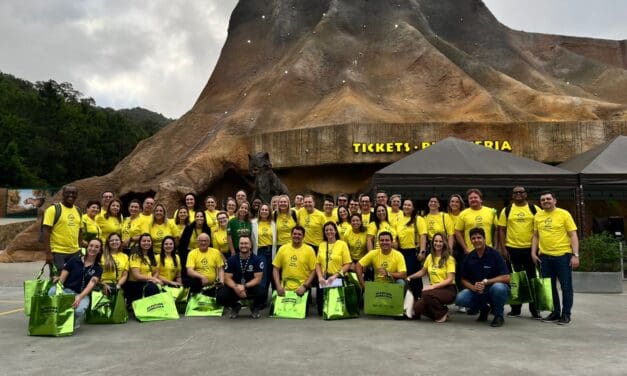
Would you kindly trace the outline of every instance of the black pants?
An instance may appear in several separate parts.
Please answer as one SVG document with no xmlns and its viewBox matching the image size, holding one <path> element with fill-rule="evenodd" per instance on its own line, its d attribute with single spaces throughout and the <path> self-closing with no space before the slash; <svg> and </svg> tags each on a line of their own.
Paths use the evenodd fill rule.
<svg viewBox="0 0 627 376">
<path fill-rule="evenodd" d="M 411 275 L 418 271 L 422 268 L 422 263 L 418 260 L 417 255 L 416 249 L 398 249 L 403 255 L 405 260 L 407 271 L 407 276 Z M 422 278 L 418 278 L 410 280 L 408 287 L 416 298 L 421 297 L 423 287 L 423 283 Z"/>
<path fill-rule="evenodd" d="M 246 289 L 247 299 L 251 299 L 253 301 L 252 306 L 253 309 L 263 309 L 267 298 L 267 288 L 258 285 Z M 241 299 L 235 292 L 233 289 L 227 286 L 223 286 L 218 290 L 217 295 L 217 303 L 223 306 L 228 307 L 232 307 L 236 305 Z"/>
<path fill-rule="evenodd" d="M 55 252 L 52 253 L 53 257 L 53 265 L 56 267 L 57 271 L 57 276 L 59 276 L 60 275 L 64 265 L 72 258 L 75 257 L 79 257 L 82 255 L 80 251 L 70 254 L 57 253 Z M 53 269 L 54 268 L 50 267 L 50 275 L 51 279 L 54 275 L 53 274 Z"/>
<path fill-rule="evenodd" d="M 131 304 L 132 302 L 141 298 L 158 294 L 161 290 L 157 285 L 151 282 L 127 281 L 123 286 L 124 291 L 126 299 L 128 304 Z"/>
<path fill-rule="evenodd" d="M 202 281 L 200 278 L 194 277 L 187 277 L 183 279 L 183 285 L 190 288 L 190 293 L 197 293 L 201 292 L 204 288 L 208 286 L 202 286 Z M 204 295 L 210 295 L 205 292 Z M 215 294 L 213 294 L 209 296 L 215 296 Z M 210 290 L 214 290 L 213 288 Z"/>
<path fill-rule="evenodd" d="M 462 283 L 462 275 L 461 271 L 464 259 L 465 259 L 466 255 L 462 247 L 456 243 L 455 244 L 453 250 L 453 255 L 456 262 L 455 284 L 457 288 L 457 291 L 461 291 L 465 288 Z"/>
<path fill-rule="evenodd" d="M 531 248 L 518 248 L 506 247 L 510 257 L 511 266 L 513 267 L 515 271 L 525 271 L 529 280 L 535 277 L 535 265 L 531 257 Z M 511 305 L 512 309 L 512 312 L 517 313 L 521 312 L 522 305 Z M 529 309 L 532 314 L 537 313 L 537 311 L 533 303 L 529 303 Z"/>
</svg>

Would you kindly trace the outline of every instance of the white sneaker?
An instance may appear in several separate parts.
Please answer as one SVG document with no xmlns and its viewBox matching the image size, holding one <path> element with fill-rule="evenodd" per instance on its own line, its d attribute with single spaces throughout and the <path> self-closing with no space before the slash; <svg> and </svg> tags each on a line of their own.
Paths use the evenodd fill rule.
<svg viewBox="0 0 627 376">
<path fill-rule="evenodd" d="M 457 306 L 457 312 L 461 313 L 465 313 L 467 312 L 467 308 L 465 307 Z"/>
</svg>

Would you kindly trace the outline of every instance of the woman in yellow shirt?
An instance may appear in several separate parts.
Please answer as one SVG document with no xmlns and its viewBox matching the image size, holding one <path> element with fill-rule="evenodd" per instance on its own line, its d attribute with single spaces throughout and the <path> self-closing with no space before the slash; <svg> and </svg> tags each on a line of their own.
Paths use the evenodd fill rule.
<svg viewBox="0 0 627 376">
<path fill-rule="evenodd" d="M 267 288 L 268 284 L 272 282 L 272 263 L 273 255 L 276 251 L 276 227 L 272 218 L 270 206 L 269 204 L 261 204 L 258 213 L 258 218 L 253 220 L 253 241 L 257 256 L 261 258 L 263 262 L 263 275 L 261 285 L 263 288 Z"/>
<path fill-rule="evenodd" d="M 422 219 L 418 214 L 413 202 L 408 199 L 404 200 L 402 208 L 403 216 L 398 222 L 396 230 L 399 242 L 399 250 L 405 259 L 407 274 L 410 275 L 421 269 L 421 262 L 426 256 L 425 246 L 426 242 L 426 230 Z M 415 297 L 419 297 L 423 288 L 421 279 L 415 279 L 408 285 Z"/>
<path fill-rule="evenodd" d="M 351 229 L 345 232 L 343 240 L 347 243 L 352 261 L 351 270 L 354 271 L 355 264 L 367 253 L 367 233 L 362 221 L 361 215 L 357 213 L 350 215 Z"/>
<path fill-rule="evenodd" d="M 415 312 L 415 318 L 419 319 L 422 314 L 439 323 L 445 322 L 448 318 L 448 310 L 447 305 L 455 301 L 457 291 L 454 282 L 456 272 L 454 259 L 448 246 L 448 242 L 443 234 L 439 233 L 434 235 L 432 243 L 431 254 L 427 256 L 424 265 L 421 270 L 407 277 L 407 281 L 410 282 L 415 279 L 420 279 L 425 275 L 429 274 L 430 284 L 423 287 L 422 294 L 422 298 L 416 302 L 414 306 Z"/>
<path fill-rule="evenodd" d="M 450 196 L 448 204 L 448 214 L 452 222 L 455 224 L 460 214 L 465 208 L 464 199 L 458 194 L 454 194 Z M 455 259 L 457 269 L 461 269 L 461 266 L 465 257 L 465 253 L 462 247 L 457 242 L 454 238 L 453 243 L 452 253 Z M 464 287 L 461 280 L 461 273 L 457 273 L 455 276 L 455 283 L 459 291 L 463 290 Z M 458 307 L 458 311 L 464 312 L 467 310 L 463 307 Z"/>
<path fill-rule="evenodd" d="M 129 304 L 135 300 L 140 299 L 144 296 L 150 296 L 159 293 L 160 289 L 158 286 L 162 285 L 159 275 L 159 270 L 155 255 L 153 248 L 153 242 L 150 234 L 144 233 L 139 237 L 138 246 L 134 249 L 129 261 L 130 270 L 129 277 L 125 289 L 127 300 Z"/>
<path fill-rule="evenodd" d="M 232 198 L 228 198 L 225 206 L 228 217 L 229 220 L 233 218 L 235 218 L 237 209 L 237 204 L 236 200 Z"/>
<path fill-rule="evenodd" d="M 273 214 L 277 235 L 277 244 L 276 248 L 278 249 L 283 245 L 291 243 L 291 230 L 297 223 L 297 219 L 295 211 L 291 210 L 289 198 L 287 195 L 281 195 L 278 199 L 278 208 Z"/>
<path fill-rule="evenodd" d="M 348 272 L 351 266 L 351 259 L 349 250 L 347 244 L 343 241 L 339 239 L 339 234 L 335 222 L 327 222 L 323 225 L 324 241 L 319 244 L 316 266 L 316 271 L 320 286 L 329 286 L 333 284 L 336 279 L 340 278 L 344 273 Z M 317 290 L 317 307 L 319 316 L 322 316 L 325 289 L 321 288 Z"/>
<path fill-rule="evenodd" d="M 181 236 L 178 248 L 178 256 L 180 256 L 181 262 L 182 265 L 186 265 L 187 260 L 187 256 L 191 250 L 198 248 L 197 239 L 200 234 L 205 233 L 211 237 L 212 231 L 207 224 L 205 211 L 196 211 L 194 221 L 186 226 Z M 183 266 L 182 273 L 183 278 L 187 277 L 187 270 Z"/>
<path fill-rule="evenodd" d="M 344 235 L 351 227 L 348 208 L 345 206 L 339 206 L 337 210 L 338 219 L 337 226 L 339 234 L 341 240 L 344 240 Z"/>
<path fill-rule="evenodd" d="M 87 203 L 86 210 L 85 214 L 83 214 L 81 219 L 82 247 L 86 247 L 89 241 L 95 238 L 100 238 L 100 234 L 101 232 L 96 219 L 100 211 L 100 203 L 96 200 L 92 200 Z"/>
<path fill-rule="evenodd" d="M 212 231 L 217 227 L 217 218 L 218 210 L 216 210 L 217 206 L 217 201 L 215 197 L 210 195 L 205 200 L 205 206 L 206 210 L 204 211 L 207 225 Z"/>
<path fill-rule="evenodd" d="M 191 223 L 190 215 L 187 207 L 181 206 L 178 210 L 173 220 L 176 227 L 177 231 L 175 238 L 180 239 L 184 230 L 187 225 Z"/>
<path fill-rule="evenodd" d="M 128 209 L 130 216 L 124 219 L 122 227 L 122 242 L 125 249 L 125 253 L 129 254 L 131 249 L 135 246 L 142 232 L 141 224 L 139 220 L 140 215 L 141 202 L 136 199 L 132 199 L 129 204 Z"/>
<path fill-rule="evenodd" d="M 210 246 L 220 251 L 225 261 L 230 255 L 230 250 L 229 246 L 227 233 L 228 215 L 226 212 L 222 211 L 217 214 L 218 226 L 216 230 L 212 232 L 211 237 L 211 241 Z"/>
<path fill-rule="evenodd" d="M 431 241 L 433 236 L 437 233 L 445 234 L 449 247 L 452 248 L 454 243 L 455 224 L 448 214 L 440 211 L 440 199 L 436 196 L 431 196 L 428 201 L 429 213 L 424 216 L 427 232 L 427 237 L 428 245 Z"/>
<path fill-rule="evenodd" d="M 378 240 L 378 235 L 382 232 L 388 232 L 392 234 L 393 239 L 392 248 L 397 249 L 396 236 L 396 229 L 392 227 L 388 220 L 388 216 L 387 207 L 383 205 L 376 205 L 375 210 L 375 214 L 370 216 L 370 222 L 367 231 L 368 232 L 367 243 L 368 251 L 376 249 L 379 249 Z"/>
<path fill-rule="evenodd" d="M 176 253 L 174 236 L 166 236 L 163 240 L 161 247 L 163 252 L 155 257 L 158 264 L 159 273 L 158 276 L 162 283 L 169 286 L 178 287 L 182 286 L 182 272 L 181 274 L 182 267 L 181 260 Z"/>
<path fill-rule="evenodd" d="M 103 290 L 105 294 L 115 293 L 124 286 L 128 278 L 129 264 L 129 257 L 123 252 L 122 243 L 120 235 L 116 233 L 112 233 L 108 237 L 103 249 L 102 261 L 103 273 L 101 279 Z"/>
<path fill-rule="evenodd" d="M 173 222 L 168 220 L 165 206 L 162 204 L 156 204 L 153 211 L 153 219 L 148 232 L 150 234 L 153 241 L 154 254 L 160 254 L 161 250 L 161 241 L 167 236 L 171 236 L 176 237 L 177 229 Z"/>
<path fill-rule="evenodd" d="M 123 217 L 121 212 L 122 204 L 119 199 L 113 199 L 109 204 L 105 212 L 100 214 L 96 217 L 96 221 L 101 231 L 100 237 L 103 242 L 103 244 L 111 233 L 120 233 L 121 235 L 122 229 Z"/>
</svg>

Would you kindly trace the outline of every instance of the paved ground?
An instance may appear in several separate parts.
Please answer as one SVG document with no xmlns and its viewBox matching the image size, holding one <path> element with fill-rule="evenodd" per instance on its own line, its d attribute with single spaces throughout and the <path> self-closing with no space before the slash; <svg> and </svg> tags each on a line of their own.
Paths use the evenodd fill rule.
<svg viewBox="0 0 627 376">
<path fill-rule="evenodd" d="M 11 218 L 4 217 L 0 218 L 0 226 L 3 225 L 7 225 L 7 224 L 24 222 L 33 221 L 37 219 L 37 218 L 32 217 L 34 218 L 29 217 L 25 218 Z"/>
<path fill-rule="evenodd" d="M 215 318 L 182 318 L 177 321 L 146 323 L 130 322 L 124 325 L 102 326 L 83 325 L 72 337 L 60 338 L 27 337 L 27 319 L 20 310 L 22 302 L 21 280 L 34 277 L 41 263 L 24 264 L 0 264 L 0 375 L 30 375 L 52 373 L 83 375 L 256 375 L 440 375 L 457 374 L 480 375 L 627 375 L 627 295 L 576 294 L 572 325 L 565 327 L 536 321 L 526 317 L 506 320 L 505 327 L 495 329 L 464 314 L 453 314 L 451 322 L 440 324 L 424 321 L 397 321 L 386 318 L 364 317 L 352 320 L 326 322 L 316 317 L 305 320 L 250 319 L 243 309 L 241 319 Z"/>
</svg>

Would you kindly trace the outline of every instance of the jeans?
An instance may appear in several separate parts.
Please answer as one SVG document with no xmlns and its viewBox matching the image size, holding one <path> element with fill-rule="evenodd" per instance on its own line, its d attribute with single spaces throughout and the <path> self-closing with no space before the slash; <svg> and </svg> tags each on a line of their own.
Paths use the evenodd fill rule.
<svg viewBox="0 0 627 376">
<path fill-rule="evenodd" d="M 523 248 L 525 249 L 518 248 L 506 247 L 510 257 L 510 261 L 513 268 L 518 272 L 525 270 L 528 280 L 531 280 L 531 278 L 535 277 L 535 265 L 532 260 L 531 255 L 531 248 Z M 513 313 L 520 313 L 521 311 L 522 305 L 511 305 Z M 537 314 L 537 311 L 535 307 L 533 302 L 529 302 L 529 309 L 532 314 Z"/>
<path fill-rule="evenodd" d="M 80 326 L 80 321 L 84 316 L 87 310 L 90 305 L 90 297 L 89 295 L 82 298 L 77 308 L 75 308 L 74 319 L 74 330 Z M 62 292 L 66 294 L 76 295 L 78 294 L 74 291 L 65 287 Z M 56 294 L 56 286 L 53 286 L 48 293 L 49 296 L 52 296 Z"/>
<path fill-rule="evenodd" d="M 421 262 L 417 259 L 417 253 L 416 249 L 400 249 L 400 251 L 403 255 L 405 260 L 407 272 L 407 276 L 409 276 L 420 270 L 422 266 Z M 412 292 L 415 297 L 418 298 L 422 295 L 423 282 L 421 277 L 410 281 L 409 284 L 409 288 Z"/>
<path fill-rule="evenodd" d="M 497 282 L 487 287 L 487 291 L 481 294 L 465 289 L 458 293 L 455 304 L 462 307 L 466 307 L 472 310 L 484 311 L 488 311 L 488 305 L 490 306 L 495 317 L 496 316 L 503 317 L 504 313 L 504 306 L 510 295 L 510 287 L 506 284 Z"/>
<path fill-rule="evenodd" d="M 554 308 L 553 313 L 560 316 L 563 315 L 570 315 L 573 304 L 572 270 L 570 264 L 570 260 L 572 255 L 569 253 L 561 256 L 540 255 L 541 265 L 541 273 L 543 278 L 551 278 L 552 291 Z M 559 295 L 556 284 L 558 279 L 562 290 L 563 306 L 561 309 Z"/>
<path fill-rule="evenodd" d="M 262 247 L 258 248 L 257 252 L 257 256 L 261 258 L 264 266 L 263 269 L 263 275 L 261 283 L 261 286 L 267 289 L 270 283 L 273 283 L 272 272 L 272 246 Z"/>
</svg>

